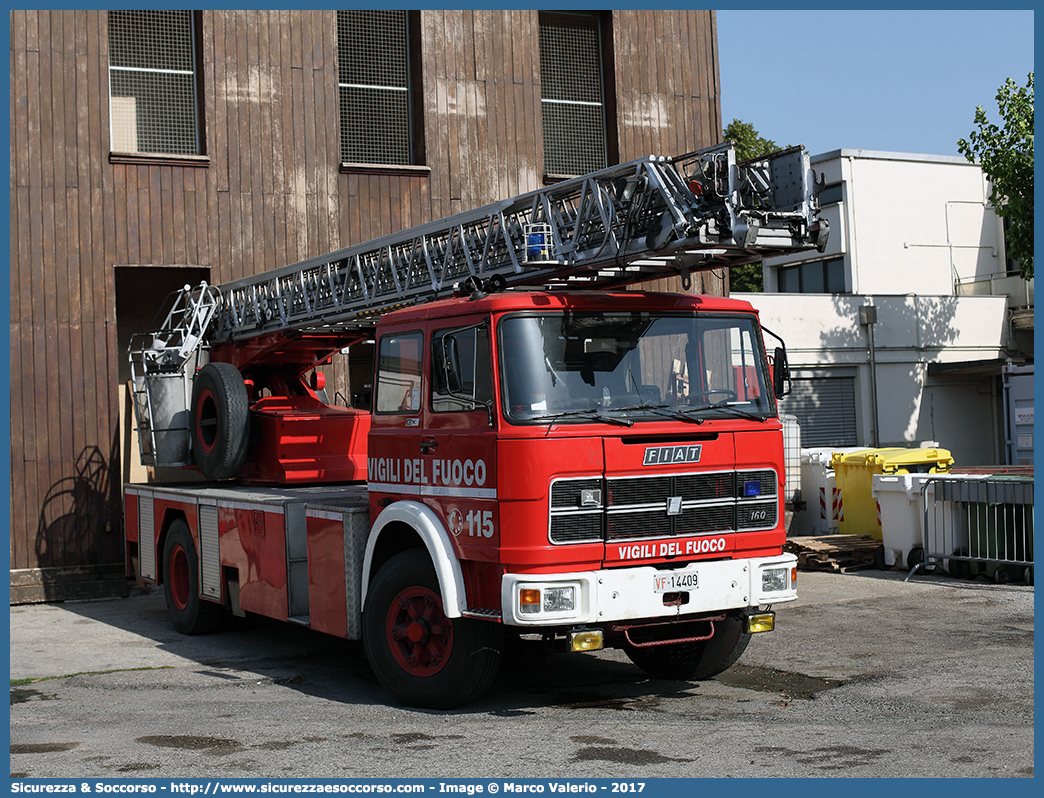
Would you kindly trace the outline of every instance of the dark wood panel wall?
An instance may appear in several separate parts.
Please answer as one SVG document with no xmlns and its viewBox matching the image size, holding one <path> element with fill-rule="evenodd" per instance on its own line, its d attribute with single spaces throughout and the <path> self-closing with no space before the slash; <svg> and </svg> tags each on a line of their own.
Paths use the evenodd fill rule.
<svg viewBox="0 0 1044 798">
<path fill-rule="evenodd" d="M 201 13 L 205 158 L 143 161 L 110 157 L 107 22 L 106 11 L 11 11 L 10 355 L 11 359 L 11 559 L 13 601 L 63 598 L 118 586 L 123 574 L 120 447 L 120 365 L 126 356 L 117 344 L 116 273 L 124 267 L 195 267 L 209 270 L 213 283 L 239 278 L 539 187 L 544 183 L 537 11 L 419 11 L 425 167 L 421 169 L 341 169 L 339 140 L 336 11 L 206 11 Z M 721 126 L 714 12 L 678 11 L 614 11 L 605 19 L 613 96 L 609 98 L 620 160 L 693 150 L 720 141 Z M 695 280 L 692 290 L 723 291 L 721 279 Z"/>
</svg>

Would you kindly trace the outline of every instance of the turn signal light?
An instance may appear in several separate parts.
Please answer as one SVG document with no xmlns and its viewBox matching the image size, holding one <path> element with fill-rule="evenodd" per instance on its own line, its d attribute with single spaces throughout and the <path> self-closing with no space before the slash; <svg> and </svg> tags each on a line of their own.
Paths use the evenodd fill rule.
<svg viewBox="0 0 1044 798">
<path fill-rule="evenodd" d="M 541 595 L 539 589 L 530 589 L 522 588 L 519 593 L 519 608 L 522 613 L 536 613 L 540 611 Z"/>
</svg>

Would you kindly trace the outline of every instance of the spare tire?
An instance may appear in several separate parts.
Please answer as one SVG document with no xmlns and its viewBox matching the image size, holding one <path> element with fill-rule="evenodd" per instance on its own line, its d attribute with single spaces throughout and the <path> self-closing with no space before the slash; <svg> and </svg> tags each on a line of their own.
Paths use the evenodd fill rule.
<svg viewBox="0 0 1044 798">
<path fill-rule="evenodd" d="M 248 445 L 249 415 L 249 401 L 245 385 L 239 371 L 229 363 L 208 363 L 196 373 L 193 385 L 191 412 L 193 450 L 196 462 L 205 477 L 214 480 L 230 479 L 237 476 L 245 463 Z"/>
</svg>

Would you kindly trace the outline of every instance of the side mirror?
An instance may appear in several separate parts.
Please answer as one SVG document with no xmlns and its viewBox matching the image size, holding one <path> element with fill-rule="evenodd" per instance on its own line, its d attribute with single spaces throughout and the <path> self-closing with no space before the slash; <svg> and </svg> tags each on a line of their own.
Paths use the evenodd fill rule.
<svg viewBox="0 0 1044 798">
<path fill-rule="evenodd" d="M 776 398 L 781 399 L 790 393 L 790 375 L 788 362 L 785 348 L 781 347 L 777 347 L 774 351 L 773 362 L 773 391 Z"/>
<path fill-rule="evenodd" d="M 441 340 L 441 354 L 439 389 L 444 388 L 443 393 L 450 394 L 460 393 L 464 389 L 461 377 L 459 353 L 456 336 L 446 335 Z"/>
</svg>

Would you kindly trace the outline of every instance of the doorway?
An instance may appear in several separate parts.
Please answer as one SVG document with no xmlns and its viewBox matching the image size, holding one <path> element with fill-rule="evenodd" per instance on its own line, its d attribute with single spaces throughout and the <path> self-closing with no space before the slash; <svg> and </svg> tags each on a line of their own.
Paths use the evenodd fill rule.
<svg viewBox="0 0 1044 798">
<path fill-rule="evenodd" d="M 173 295 L 187 284 L 194 285 L 210 279 L 210 268 L 179 266 L 116 266 L 115 274 L 116 315 L 118 350 L 121 354 L 118 364 L 120 408 L 121 469 L 123 482 L 145 483 L 155 481 L 191 481 L 199 478 L 196 472 L 178 468 L 154 468 L 141 465 L 131 395 L 128 386 L 131 378 L 129 361 L 127 356 L 131 339 L 135 335 L 156 330 L 163 321 L 173 299 Z"/>
</svg>

